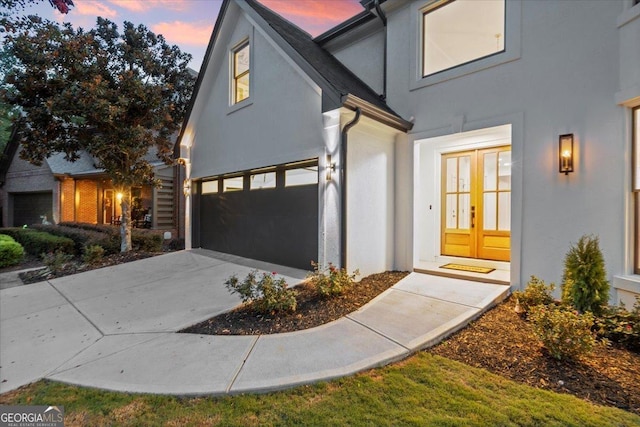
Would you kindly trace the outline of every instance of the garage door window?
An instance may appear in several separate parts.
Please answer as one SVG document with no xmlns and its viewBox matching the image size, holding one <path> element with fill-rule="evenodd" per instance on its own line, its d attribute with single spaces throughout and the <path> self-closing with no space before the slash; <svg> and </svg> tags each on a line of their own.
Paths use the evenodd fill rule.
<svg viewBox="0 0 640 427">
<path fill-rule="evenodd" d="M 223 181 L 223 192 L 243 191 L 243 176 L 235 176 L 237 177 L 224 178 Z"/>
<path fill-rule="evenodd" d="M 276 172 L 266 172 L 264 173 L 256 173 L 251 175 L 250 184 L 250 190 L 268 189 L 276 187 Z"/>
<path fill-rule="evenodd" d="M 202 194 L 206 194 L 217 193 L 218 191 L 219 185 L 218 180 L 213 180 L 211 181 L 204 181 L 202 184 L 202 191 L 201 189 Z"/>
<path fill-rule="evenodd" d="M 286 170 L 285 175 L 285 187 L 307 185 L 318 185 L 318 165 L 313 166 L 309 166 L 290 169 Z"/>
</svg>

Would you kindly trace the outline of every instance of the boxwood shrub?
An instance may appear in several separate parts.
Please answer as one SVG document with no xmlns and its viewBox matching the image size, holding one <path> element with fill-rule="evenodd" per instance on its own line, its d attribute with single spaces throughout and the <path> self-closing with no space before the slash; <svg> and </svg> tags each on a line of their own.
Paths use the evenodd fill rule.
<svg viewBox="0 0 640 427">
<path fill-rule="evenodd" d="M 23 257 L 24 253 L 23 247 L 12 238 L 7 235 L 0 234 L 0 268 L 11 266 L 20 263 Z"/>
<path fill-rule="evenodd" d="M 43 231 L 39 231 L 31 228 L 3 228 L 1 233 L 11 236 L 16 242 L 20 243 L 27 253 L 36 256 L 40 256 L 40 254 L 45 253 L 60 251 L 71 254 L 75 254 L 75 246 L 74 241 L 68 238 L 51 234 Z"/>
</svg>

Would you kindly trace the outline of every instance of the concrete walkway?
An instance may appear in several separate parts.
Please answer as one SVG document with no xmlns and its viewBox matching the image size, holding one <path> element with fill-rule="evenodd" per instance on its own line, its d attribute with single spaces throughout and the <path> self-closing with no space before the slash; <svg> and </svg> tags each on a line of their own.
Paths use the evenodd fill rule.
<svg viewBox="0 0 640 427">
<path fill-rule="evenodd" d="M 0 392 L 5 392 L 39 379 L 44 378 L 80 385 L 120 391 L 184 395 L 221 394 L 273 390 L 343 376 L 401 359 L 418 350 L 432 345 L 466 324 L 485 310 L 508 295 L 509 287 L 413 273 L 354 313 L 323 326 L 293 333 L 257 336 L 215 336 L 174 333 L 179 330 L 237 306 L 241 301 L 227 291 L 223 283 L 232 273 L 242 277 L 254 268 L 284 275 L 289 284 L 300 283 L 306 272 L 201 250 L 179 252 L 30 285 L 0 290 Z"/>
</svg>

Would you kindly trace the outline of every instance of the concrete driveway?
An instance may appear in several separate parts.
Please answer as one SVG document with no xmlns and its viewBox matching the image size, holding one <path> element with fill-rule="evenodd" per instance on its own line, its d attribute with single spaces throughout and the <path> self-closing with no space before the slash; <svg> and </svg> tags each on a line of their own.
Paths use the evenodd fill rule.
<svg viewBox="0 0 640 427">
<path fill-rule="evenodd" d="M 223 283 L 232 273 L 242 277 L 255 268 L 270 272 L 275 271 L 284 276 L 290 285 L 298 284 L 305 276 L 305 271 L 281 267 L 208 251 L 196 251 L 177 252 L 34 284 L 3 289 L 0 293 L 0 393 L 47 376 L 66 362 L 98 341 L 124 346 L 155 337 L 161 332 L 174 332 L 237 306 L 241 301 L 237 296 L 231 295 Z"/>
<path fill-rule="evenodd" d="M 241 277 L 255 268 L 267 272 L 277 271 L 293 286 L 306 276 L 306 272 L 206 251 L 184 251 L 35 284 L 0 290 L 0 393 L 43 378 L 117 391 L 185 395 L 212 395 L 273 390 L 343 376 L 401 359 L 422 348 L 435 344 L 508 295 L 510 286 L 499 285 L 412 273 L 355 312 L 323 326 L 289 333 L 257 336 L 217 336 L 174 333 L 180 329 L 235 307 L 241 301 L 226 290 L 223 282 L 234 273 Z"/>
</svg>

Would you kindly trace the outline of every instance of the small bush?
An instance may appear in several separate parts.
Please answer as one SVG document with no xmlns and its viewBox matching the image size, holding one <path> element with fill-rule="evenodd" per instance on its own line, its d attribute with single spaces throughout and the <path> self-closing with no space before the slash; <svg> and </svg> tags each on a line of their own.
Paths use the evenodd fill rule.
<svg viewBox="0 0 640 427">
<path fill-rule="evenodd" d="M 61 251 L 54 251 L 56 252 L 43 253 L 41 256 L 43 262 L 50 272 L 56 274 L 61 272 L 68 267 L 73 260 L 73 255 L 65 253 Z"/>
<path fill-rule="evenodd" d="M 83 248 L 88 246 L 97 245 L 101 246 L 109 254 L 118 253 L 120 249 L 119 238 L 109 234 L 101 232 L 59 225 L 47 225 L 35 224 L 33 228 L 55 235 L 68 238 L 74 242 L 75 254 L 82 254 Z"/>
<path fill-rule="evenodd" d="M 341 295 L 354 285 L 356 276 L 359 275 L 359 271 L 355 270 L 350 276 L 345 268 L 341 268 L 339 269 L 330 262 L 326 268 L 322 269 L 319 264 L 312 261 L 311 264 L 314 268 L 314 272 L 309 274 L 308 278 L 318 294 L 326 297 L 330 296 Z"/>
<path fill-rule="evenodd" d="M 609 284 L 606 278 L 604 258 L 599 246 L 599 238 L 592 236 L 582 236 L 576 245 L 571 247 L 566 255 L 562 286 L 562 299 L 564 303 L 571 305 L 581 312 L 589 311 L 597 315 L 608 302 L 609 296 Z"/>
<path fill-rule="evenodd" d="M 619 344 L 634 352 L 640 352 L 640 298 L 637 299 L 633 309 L 629 311 L 623 307 L 610 306 L 605 308 L 601 314 L 595 320 L 595 331 L 598 336 Z"/>
<path fill-rule="evenodd" d="M 555 284 L 551 283 L 547 286 L 544 281 L 532 275 L 524 291 L 517 291 L 513 293 L 514 297 L 519 301 L 521 307 L 525 313 L 529 313 L 532 308 L 541 305 L 548 305 L 554 302 L 552 295 L 555 288 Z"/>
<path fill-rule="evenodd" d="M 90 232 L 93 237 L 98 233 L 102 234 L 101 240 L 94 239 L 90 242 L 85 242 L 85 245 L 90 244 L 98 244 L 104 248 L 107 254 L 111 254 L 120 252 L 121 239 L 120 232 L 120 226 L 115 226 L 104 224 L 95 224 L 71 222 L 62 222 L 59 225 L 67 229 L 66 233 L 70 233 L 68 229 L 84 230 L 85 234 Z M 134 228 L 132 228 L 132 249 L 150 252 L 162 252 L 163 237 L 156 231 Z"/>
<path fill-rule="evenodd" d="M 296 291 L 289 288 L 284 278 L 276 279 L 276 273 L 269 274 L 264 272 L 259 281 L 257 278 L 258 271 L 256 270 L 250 272 L 241 283 L 235 274 L 224 282 L 226 287 L 230 292 L 239 294 L 243 302 L 252 302 L 256 310 L 261 313 L 295 311 L 297 303 L 296 298 Z"/>
<path fill-rule="evenodd" d="M 571 311 L 561 307 L 540 305 L 531 309 L 529 318 L 534 326 L 534 331 L 552 357 L 558 359 L 577 358 L 590 352 L 595 344 L 595 340 L 590 329 L 594 323 L 594 316 L 590 313 L 581 314 L 576 311 Z"/>
<path fill-rule="evenodd" d="M 72 254 L 75 253 L 75 246 L 73 240 L 64 237 L 53 235 L 49 233 L 35 230 L 30 228 L 3 228 L 2 232 L 14 238 L 17 242 L 21 244 L 27 253 L 35 256 L 39 256 L 43 253 L 54 252 L 58 250 L 63 252 Z"/>
<path fill-rule="evenodd" d="M 142 251 L 151 252 L 161 252 L 163 240 L 162 236 L 155 231 L 139 229 L 132 229 L 132 245 L 133 249 Z"/>
<path fill-rule="evenodd" d="M 173 238 L 163 243 L 163 251 L 175 251 L 184 250 L 185 248 L 185 239 L 183 238 Z"/>
<path fill-rule="evenodd" d="M 101 246 L 97 245 L 92 245 L 84 248 L 83 253 L 83 262 L 92 265 L 96 264 L 102 260 L 104 256 L 105 251 Z"/>
<path fill-rule="evenodd" d="M 11 266 L 19 264 L 22 260 L 24 255 L 24 250 L 22 246 L 12 238 L 6 235 L 0 235 L 0 268 Z"/>
</svg>

